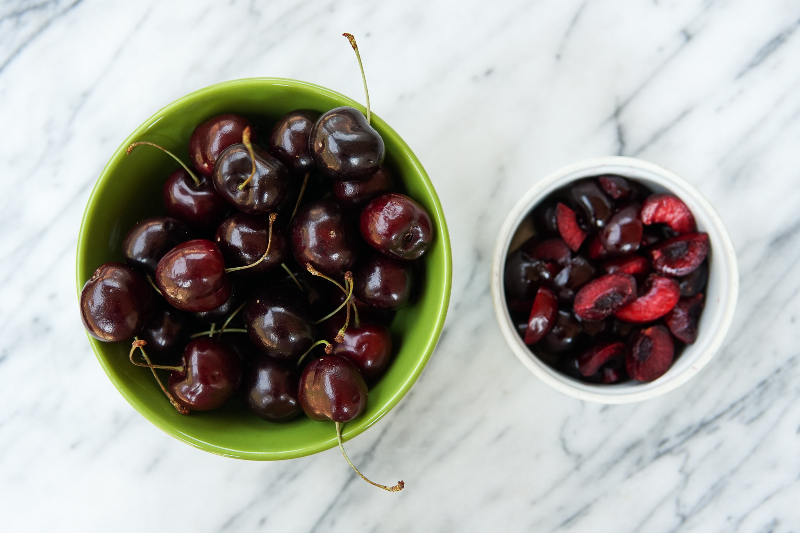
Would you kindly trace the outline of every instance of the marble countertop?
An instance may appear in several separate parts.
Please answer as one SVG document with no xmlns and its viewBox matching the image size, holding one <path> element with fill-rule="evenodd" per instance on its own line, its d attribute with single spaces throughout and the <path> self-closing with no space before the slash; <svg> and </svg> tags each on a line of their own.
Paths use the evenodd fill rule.
<svg viewBox="0 0 800 533">
<path fill-rule="evenodd" d="M 0 455 L 0 531 L 99 531 L 342 531 L 797 532 L 800 524 L 800 356 L 797 321 L 800 306 L 800 2 L 747 0 L 609 0 L 337 2 L 15 0 L 0 2 L 0 180 Z M 92 353 L 80 323 L 75 287 L 75 250 L 79 224 L 90 190 L 110 155 L 135 128 L 160 107 L 196 89 L 225 80 L 255 76 L 296 77 L 362 99 L 361 78 L 342 31 L 358 36 L 374 110 L 400 133 L 420 158 L 438 190 L 451 232 L 455 268 L 451 304 L 442 340 L 420 379 L 399 405 L 373 428 L 347 444 L 350 456 L 370 478 L 386 482 L 405 479 L 406 491 L 386 494 L 358 480 L 335 449 L 297 460 L 267 463 L 239 461 L 202 452 L 167 436 L 140 416 L 115 390 Z M 603 155 L 636 156 L 664 166 L 691 181 L 716 207 L 730 231 L 739 259 L 741 290 L 733 326 L 720 352 L 692 381 L 664 396 L 636 405 L 606 406 L 583 402 L 553 391 L 522 367 L 503 340 L 493 314 L 489 291 L 490 255 L 501 223 L 518 198 L 537 180 L 568 163 Z"/>
</svg>

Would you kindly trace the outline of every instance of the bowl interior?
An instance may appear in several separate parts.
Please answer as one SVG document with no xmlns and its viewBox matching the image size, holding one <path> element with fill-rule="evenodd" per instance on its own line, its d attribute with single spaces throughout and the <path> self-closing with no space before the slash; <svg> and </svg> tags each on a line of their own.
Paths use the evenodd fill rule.
<svg viewBox="0 0 800 533">
<path fill-rule="evenodd" d="M 97 267 L 107 261 L 122 261 L 122 240 L 129 229 L 139 220 L 164 213 L 162 187 L 167 175 L 178 167 L 173 160 L 158 150 L 141 147 L 126 156 L 126 148 L 134 141 L 145 140 L 159 144 L 188 161 L 188 142 L 194 127 L 207 118 L 223 113 L 238 113 L 251 118 L 263 139 L 267 136 L 275 120 L 291 110 L 303 108 L 323 112 L 342 105 L 364 108 L 343 95 L 311 84 L 289 80 L 264 78 L 232 81 L 199 90 L 165 107 L 139 127 L 116 151 L 99 178 L 88 202 L 80 231 L 77 254 L 77 283 L 79 292 Z M 238 399 L 233 399 L 221 409 L 184 416 L 177 413 L 168 402 L 148 369 L 133 366 L 128 360 L 130 345 L 126 343 L 104 343 L 88 337 L 93 349 L 109 378 L 132 406 L 155 425 L 176 438 L 209 452 L 238 458 L 264 460 L 285 459 L 312 454 L 336 446 L 335 424 L 316 422 L 304 417 L 282 424 L 267 422 L 251 414 Z M 418 160 L 401 138 L 374 113 L 371 124 L 383 137 L 387 152 L 386 163 L 400 178 L 407 194 L 422 204 L 430 213 L 435 225 L 435 236 L 430 249 L 422 259 L 425 272 L 415 304 L 399 311 L 391 327 L 395 349 L 395 358 L 386 374 L 370 391 L 366 411 L 355 420 L 344 425 L 344 438 L 351 438 L 372 425 L 394 406 L 414 383 L 426 364 L 439 338 L 449 302 L 452 271 L 449 237 L 441 205 L 431 182 Z"/>
<path fill-rule="evenodd" d="M 708 361 L 719 347 L 730 325 L 738 294 L 738 276 L 735 254 L 728 234 L 718 214 L 703 196 L 689 183 L 667 170 L 647 162 L 631 158 L 609 157 L 577 163 L 553 173 L 534 186 L 517 204 L 507 218 L 501 231 L 496 245 L 491 282 L 496 315 L 504 336 L 517 357 L 536 375 L 554 388 L 577 398 L 604 403 L 626 403 L 644 400 L 673 390 L 696 374 Z M 503 275 L 505 260 L 513 243 L 522 241 L 519 231 L 524 231 L 524 222 L 532 210 L 552 192 L 580 178 L 598 176 L 605 174 L 615 174 L 643 183 L 655 192 L 670 192 L 683 200 L 695 216 L 699 231 L 708 233 L 710 242 L 709 263 L 709 278 L 705 296 L 705 307 L 698 326 L 698 338 L 694 344 L 688 345 L 666 373 L 655 381 L 646 383 L 632 381 L 611 385 L 594 385 L 581 382 L 552 368 L 537 357 L 519 336 L 509 314 L 503 287 Z"/>
</svg>

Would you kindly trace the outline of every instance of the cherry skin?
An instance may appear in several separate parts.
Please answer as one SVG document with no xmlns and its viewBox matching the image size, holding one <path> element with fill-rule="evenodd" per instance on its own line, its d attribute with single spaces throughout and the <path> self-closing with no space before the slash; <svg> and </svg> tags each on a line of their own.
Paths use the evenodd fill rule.
<svg viewBox="0 0 800 533">
<path fill-rule="evenodd" d="M 344 357 L 354 363 L 367 383 L 372 385 L 381 377 L 388 367 L 392 358 L 392 344 L 391 333 L 387 327 L 379 324 L 362 323 L 358 325 L 351 324 L 346 330 L 342 342 L 334 343 L 332 354 Z M 329 338 L 334 338 L 338 330 L 328 327 Z"/>
<path fill-rule="evenodd" d="M 193 313 L 195 318 L 201 322 L 207 324 L 215 324 L 221 326 L 240 305 L 246 300 L 245 293 L 246 288 L 242 282 L 232 279 L 230 295 L 227 300 L 215 308 L 207 311 L 197 312 Z M 227 327 L 239 327 L 230 324 Z"/>
<path fill-rule="evenodd" d="M 310 150 L 310 140 L 311 132 L 320 115 L 318 111 L 298 109 L 290 112 L 279 119 L 273 128 L 270 136 L 268 145 L 270 153 L 284 164 L 292 174 L 301 174 L 314 169 L 314 162 Z"/>
<path fill-rule="evenodd" d="M 175 246 L 191 239 L 191 231 L 188 225 L 182 221 L 171 217 L 155 217 L 140 221 L 129 231 L 123 242 L 123 256 L 129 265 L 154 273 L 157 265 L 161 258 L 171 249 Z"/>
<path fill-rule="evenodd" d="M 101 265 L 83 287 L 80 298 L 81 318 L 88 333 L 96 339 L 107 342 L 116 342 L 130 339 L 140 331 L 151 315 L 154 307 L 154 294 L 152 289 L 142 276 L 129 266 L 115 261 Z"/>
<path fill-rule="evenodd" d="M 385 155 L 384 143 L 380 135 L 367 121 L 363 113 L 355 108 L 345 106 L 333 109 L 325 113 L 318 119 L 311 132 L 310 145 L 315 164 L 322 173 L 335 180 L 363 180 L 377 172 L 383 162 Z"/>
<path fill-rule="evenodd" d="M 302 266 L 309 264 L 322 273 L 334 276 L 351 269 L 356 260 L 358 250 L 352 230 L 345 216 L 344 210 L 335 202 L 330 200 L 320 200 L 302 206 L 297 212 L 290 226 L 291 247 L 295 260 Z"/>
<path fill-rule="evenodd" d="M 267 250 L 267 245 L 269 238 L 269 219 L 265 217 L 237 213 L 223 222 L 217 229 L 215 240 L 225 258 L 227 267 L 239 267 L 253 264 L 259 261 Z M 286 260 L 289 255 L 289 241 L 286 228 L 277 223 L 273 223 L 272 234 L 267 257 L 255 266 L 237 271 L 240 275 L 251 276 L 265 273 L 280 267 Z"/>
<path fill-rule="evenodd" d="M 360 261 L 353 273 L 354 281 L 354 293 L 358 299 L 366 304 L 385 309 L 398 309 L 406 305 L 409 301 L 412 287 L 413 273 L 410 263 L 393 259 L 377 253 L 371 253 Z"/>
<path fill-rule="evenodd" d="M 147 351 L 153 363 L 158 364 L 174 364 L 179 360 L 182 352 L 190 339 L 190 320 L 188 315 L 162 302 L 140 332 L 139 337 L 147 343 Z"/>
<path fill-rule="evenodd" d="M 266 355 L 259 354 L 251 363 L 245 371 L 242 383 L 242 394 L 249 409 L 258 416 L 265 420 L 272 422 L 284 422 L 295 418 L 303 412 L 298 400 L 299 373 L 295 366 L 285 361 L 281 361 Z"/>
<path fill-rule="evenodd" d="M 179 245 L 168 252 L 160 261 L 156 270 L 156 283 L 167 302 L 179 309 L 191 312 L 200 312 L 213 310 L 223 304 L 231 295 L 231 285 L 225 270 L 224 258 L 215 243 L 204 239 L 196 239 Z"/>
<path fill-rule="evenodd" d="M 307 302 L 297 290 L 287 286 L 273 286 L 259 291 L 250 299 L 244 309 L 246 327 L 251 340 L 258 349 L 267 354 L 280 359 L 296 360 L 308 350 L 314 342 L 315 330 L 311 320 Z"/>
<path fill-rule="evenodd" d="M 189 146 L 190 159 L 198 172 L 204 176 L 209 177 L 213 174 L 215 163 L 222 152 L 231 145 L 242 142 L 244 130 L 249 127 L 252 129 L 250 122 L 242 116 L 233 114 L 224 114 L 209 119 L 197 126 L 191 136 Z M 255 134 L 251 141 L 256 142 Z"/>
<path fill-rule="evenodd" d="M 335 198 L 339 201 L 341 205 L 349 209 L 357 209 L 361 208 L 377 197 L 394 190 L 395 188 L 395 179 L 391 172 L 383 165 L 376 173 L 364 180 L 360 181 L 334 181 L 332 184 L 332 190 Z"/>
<path fill-rule="evenodd" d="M 229 204 L 219 195 L 210 179 L 206 178 L 202 180 L 199 187 L 184 169 L 177 169 L 167 179 L 163 188 L 163 201 L 168 214 L 181 220 L 198 229 L 213 229 L 223 220 L 230 209 Z"/>
<path fill-rule="evenodd" d="M 259 146 L 253 146 L 256 165 L 256 171 L 252 178 L 252 160 L 248 150 L 244 144 L 236 144 L 229 147 L 220 155 L 214 168 L 213 178 L 215 186 L 221 196 L 240 211 L 253 215 L 268 214 L 277 208 L 289 190 L 289 174 L 284 165 Z M 240 188 L 250 178 L 247 184 Z"/>
<path fill-rule="evenodd" d="M 203 411 L 217 408 L 226 402 L 237 390 L 241 381 L 242 369 L 240 359 L 230 347 L 218 340 L 207 337 L 201 337 L 191 341 L 186 347 L 182 360 L 183 371 L 174 371 L 169 375 L 168 387 L 178 403 L 191 410 Z"/>
<path fill-rule="evenodd" d="M 346 422 L 355 418 L 363 412 L 367 404 L 368 390 L 366 383 L 354 363 L 342 357 L 334 355 L 325 355 L 308 364 L 303 371 L 300 380 L 298 397 L 303 410 L 310 419 L 318 421 Z"/>
<path fill-rule="evenodd" d="M 422 256 L 430 246 L 433 236 L 433 225 L 430 217 L 425 208 L 411 198 L 398 193 L 389 193 L 372 200 L 362 211 L 359 227 L 363 239 L 373 248 L 390 257 L 402 260 L 413 260 Z"/>
</svg>

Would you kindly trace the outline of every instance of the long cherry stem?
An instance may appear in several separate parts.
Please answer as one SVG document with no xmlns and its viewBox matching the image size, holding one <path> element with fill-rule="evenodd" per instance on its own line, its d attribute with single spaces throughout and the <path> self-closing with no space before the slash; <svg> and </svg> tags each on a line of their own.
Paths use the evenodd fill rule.
<svg viewBox="0 0 800 533">
<path fill-rule="evenodd" d="M 349 304 L 351 300 L 352 296 L 352 286 L 346 281 L 349 287 L 349 292 L 344 302 L 340 305 L 333 311 L 324 317 L 314 322 L 314 324 L 319 324 L 330 318 L 340 311 L 344 306 Z"/>
<path fill-rule="evenodd" d="M 366 98 L 366 106 L 367 110 L 366 117 L 369 125 L 371 117 L 370 107 L 370 103 L 369 96 L 365 74 L 361 58 L 355 38 L 352 34 L 346 33 L 342 33 L 349 41 L 357 57 L 363 81 Z"/>
<path fill-rule="evenodd" d="M 200 187 L 201 182 L 197 176 L 191 171 L 189 167 L 185 164 L 175 155 L 173 153 L 158 145 L 150 142 L 144 141 L 139 141 L 131 144 L 126 150 L 126 154 L 130 154 L 133 149 L 138 146 L 143 145 L 151 146 L 159 149 L 166 153 L 178 162 L 190 176 L 193 180 L 196 186 Z"/>
<path fill-rule="evenodd" d="M 227 326 L 231 321 L 243 308 L 246 304 L 248 302 L 244 302 L 246 303 L 241 304 L 237 309 L 233 311 L 223 324 L 218 334 L 218 338 L 220 337 L 225 330 Z"/>
<path fill-rule="evenodd" d="M 390 492 L 397 492 L 402 491 L 405 485 L 401 479 L 395 486 L 389 487 L 374 482 L 367 478 L 356 468 L 347 455 L 343 446 L 343 442 L 341 432 L 341 426 L 340 422 L 335 422 L 339 447 L 343 455 L 347 462 L 360 477 L 367 482 L 372 485 Z"/>
<path fill-rule="evenodd" d="M 218 332 L 218 337 L 222 333 L 247 333 L 247 330 L 243 328 L 229 328 L 222 331 Z M 214 333 L 211 329 L 206 331 L 200 332 L 190 335 L 190 338 L 194 339 L 200 337 L 209 336 Z"/>
<path fill-rule="evenodd" d="M 251 135 L 249 126 L 244 129 L 242 136 L 242 142 L 246 147 L 249 153 L 251 159 L 252 167 L 251 173 L 249 177 L 238 186 L 239 191 L 244 190 L 245 186 L 250 182 L 255 175 L 256 171 L 256 164 L 254 150 L 251 142 L 250 135 Z"/>
<path fill-rule="evenodd" d="M 234 267 L 225 269 L 225 273 L 242 270 L 254 267 L 261 263 L 266 259 L 268 255 L 270 250 L 272 237 L 273 225 L 277 217 L 277 213 L 271 213 L 269 216 L 269 221 L 268 240 L 266 250 L 265 252 L 258 260 L 251 264 L 243 266 L 238 267 Z"/>
<path fill-rule="evenodd" d="M 156 372 L 152 364 L 150 368 L 157 382 L 161 389 L 167 397 L 170 403 L 180 414 L 187 415 L 190 413 L 189 409 L 178 403 L 164 386 Z M 133 360 L 133 353 L 138 348 L 147 363 L 151 364 L 151 362 L 142 346 L 146 345 L 146 341 L 137 339 L 139 338 L 134 336 L 134 341 L 129 355 L 130 361 L 136 364 Z"/>
<path fill-rule="evenodd" d="M 305 353 L 301 355 L 297 362 L 297 366 L 299 366 L 307 355 L 317 346 L 324 344 L 326 345 L 325 352 L 329 355 L 332 351 L 332 344 L 325 340 L 319 340 L 312 345 Z"/>
<path fill-rule="evenodd" d="M 310 172 L 307 172 L 304 177 L 303 183 L 302 183 L 298 198 L 290 219 L 290 221 L 293 219 L 299 207 L 305 191 L 308 181 Z"/>
</svg>

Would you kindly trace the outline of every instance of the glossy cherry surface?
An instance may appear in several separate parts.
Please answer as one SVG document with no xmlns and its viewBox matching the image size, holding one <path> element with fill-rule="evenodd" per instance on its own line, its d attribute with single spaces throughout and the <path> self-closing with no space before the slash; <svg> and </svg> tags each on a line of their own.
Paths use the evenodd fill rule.
<svg viewBox="0 0 800 533">
<path fill-rule="evenodd" d="M 579 220 L 587 231 L 592 230 L 602 229 L 607 223 L 613 215 L 613 206 L 610 200 L 604 193 L 596 182 L 591 179 L 584 179 L 576 182 L 570 186 L 569 193 L 572 199 Z"/>
<path fill-rule="evenodd" d="M 184 221 L 193 227 L 203 229 L 210 229 L 215 227 L 223 220 L 230 209 L 230 205 L 218 194 L 210 178 L 204 178 L 198 186 L 184 169 L 178 169 L 168 176 L 163 188 L 163 201 L 168 214 Z"/>
<path fill-rule="evenodd" d="M 639 215 L 639 207 L 636 203 L 621 209 L 614 214 L 599 234 L 601 242 L 606 250 L 615 254 L 628 254 L 634 252 L 639 248 L 643 234 L 643 225 Z"/>
<path fill-rule="evenodd" d="M 252 175 L 252 160 L 248 150 L 244 144 L 235 144 L 226 149 L 220 156 L 214 168 L 213 177 L 214 185 L 221 196 L 240 211 L 253 215 L 268 214 L 276 209 L 289 191 L 289 173 L 283 164 L 259 146 L 253 146 L 256 165 L 256 172 L 247 184 L 240 188 Z"/>
<path fill-rule="evenodd" d="M 224 221 L 218 228 L 214 239 L 221 251 L 228 267 L 238 267 L 254 264 L 260 260 L 266 251 L 269 238 L 269 217 L 250 215 L 238 213 Z M 250 276 L 262 274 L 280 267 L 286 260 L 289 255 L 289 242 L 287 232 L 284 226 L 276 221 L 273 225 L 272 235 L 267 256 L 254 267 L 235 271 L 239 275 Z"/>
<path fill-rule="evenodd" d="M 154 364 L 171 364 L 177 362 L 190 339 L 190 318 L 187 314 L 172 307 L 162 302 L 157 308 L 138 335 L 142 340 L 146 341 L 146 351 Z"/>
<path fill-rule="evenodd" d="M 332 184 L 332 189 L 334 196 L 339 202 L 343 206 L 350 209 L 355 209 L 362 208 L 372 200 L 386 193 L 392 192 L 395 188 L 395 179 L 393 175 L 384 164 L 375 174 L 361 181 L 334 181 Z"/>
<path fill-rule="evenodd" d="M 410 263 L 393 259 L 378 253 L 365 254 L 353 271 L 354 283 L 354 293 L 358 299 L 369 305 L 385 309 L 399 309 L 407 304 L 411 296 L 413 273 Z"/>
<path fill-rule="evenodd" d="M 433 236 L 433 225 L 427 210 L 417 202 L 407 196 L 397 193 L 387 193 L 371 201 L 363 210 L 360 217 L 359 227 L 362 238 L 373 248 L 390 257 L 402 260 L 413 260 L 422 256 L 430 246 Z"/>
<path fill-rule="evenodd" d="M 244 400 L 250 410 L 262 419 L 273 422 L 284 422 L 295 418 L 303 412 L 298 399 L 299 372 L 295 365 L 261 354 L 256 357 L 248 366 L 244 373 L 241 389 Z"/>
<path fill-rule="evenodd" d="M 314 341 L 315 329 L 312 323 L 307 302 L 301 293 L 289 286 L 279 286 L 261 289 L 250 299 L 244 309 L 246 326 L 251 340 L 256 347 L 265 353 L 277 358 L 296 360 L 310 348 Z"/>
<path fill-rule="evenodd" d="M 178 403 L 192 410 L 203 411 L 217 408 L 227 401 L 237 390 L 241 381 L 242 369 L 240 359 L 230 347 L 214 338 L 201 337 L 191 341 L 186 347 L 181 362 L 184 371 L 174 371 L 169 375 L 168 387 Z"/>
<path fill-rule="evenodd" d="M 213 173 L 216 161 L 222 152 L 231 145 L 242 142 L 243 131 L 248 127 L 252 128 L 249 120 L 239 115 L 233 114 L 224 114 L 206 120 L 196 127 L 191 136 L 189 146 L 189 153 L 194 167 L 204 176 L 210 177 Z M 252 132 L 252 142 L 256 143 L 255 132 Z"/>
<path fill-rule="evenodd" d="M 191 239 L 191 231 L 188 225 L 182 221 L 172 217 L 153 217 L 139 222 L 129 231 L 123 242 L 123 256 L 129 265 L 154 273 L 157 265 L 161 258 L 172 248 Z"/>
<path fill-rule="evenodd" d="M 369 389 L 354 363 L 342 357 L 334 355 L 325 355 L 313 361 L 306 366 L 300 378 L 299 391 L 299 400 L 303 410 L 309 418 L 319 421 L 347 422 L 362 413 L 366 406 Z"/>
<path fill-rule="evenodd" d="M 196 239 L 179 245 L 168 252 L 157 265 L 155 280 L 162 294 L 168 303 L 181 310 L 193 312 L 209 311 L 220 306 L 231 296 L 231 285 L 225 270 L 224 258 L 215 243 L 204 239 Z"/>
<path fill-rule="evenodd" d="M 314 161 L 311 154 L 310 143 L 311 132 L 320 115 L 318 111 L 298 109 L 290 112 L 279 119 L 273 127 L 268 144 L 269 152 L 284 164 L 291 173 L 298 174 L 310 171 L 314 168 Z"/>
<path fill-rule="evenodd" d="M 81 319 L 88 333 L 99 341 L 114 342 L 130 339 L 140 331 L 152 313 L 154 306 L 154 292 L 142 275 L 123 263 L 112 262 L 101 265 L 83 287 L 80 298 Z"/>
<path fill-rule="evenodd" d="M 334 343 L 332 354 L 344 357 L 354 363 L 367 383 L 371 384 L 381 377 L 388 367 L 392 359 L 392 340 L 390 331 L 387 327 L 379 324 L 362 323 L 358 325 L 350 325 L 345 332 L 343 341 L 339 343 Z"/>
<path fill-rule="evenodd" d="M 382 164 L 385 156 L 385 149 L 383 140 L 376 130 L 368 123 L 363 113 L 355 108 L 344 106 L 325 112 L 315 124 L 310 139 L 313 159 L 320 171 L 332 179 L 349 181 L 366 179 L 377 171 Z"/>
<path fill-rule="evenodd" d="M 302 266 L 309 264 L 324 274 L 331 275 L 342 274 L 354 266 L 358 251 L 354 232 L 346 217 L 343 209 L 333 200 L 321 200 L 306 204 L 298 210 L 290 226 L 291 247 L 295 260 Z"/>
</svg>

